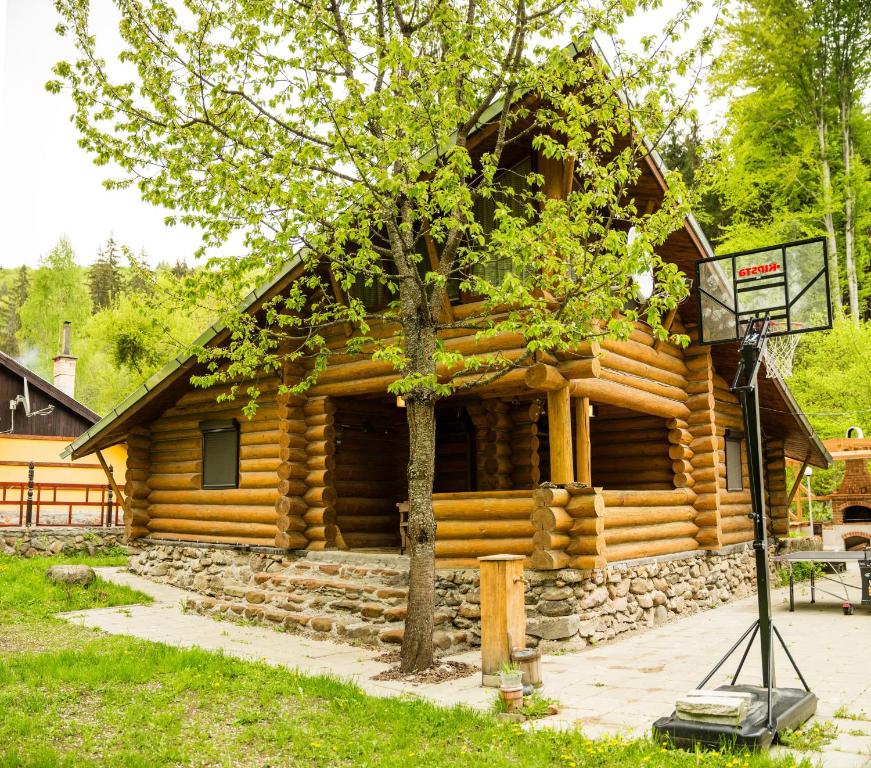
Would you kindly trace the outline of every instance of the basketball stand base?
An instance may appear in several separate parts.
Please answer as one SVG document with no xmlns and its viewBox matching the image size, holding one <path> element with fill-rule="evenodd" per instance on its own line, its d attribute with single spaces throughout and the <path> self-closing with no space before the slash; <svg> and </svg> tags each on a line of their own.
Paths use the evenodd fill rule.
<svg viewBox="0 0 871 768">
<path fill-rule="evenodd" d="M 812 692 L 794 688 L 772 688 L 771 693 L 772 727 L 768 727 L 768 690 L 762 686 L 742 685 L 725 685 L 717 687 L 716 691 L 749 693 L 753 698 L 747 715 L 739 726 L 735 726 L 681 719 L 673 713 L 656 721 L 653 726 L 654 739 L 666 745 L 685 749 L 697 746 L 710 749 L 719 749 L 725 746 L 741 747 L 753 749 L 765 749 L 777 740 L 779 733 L 785 730 L 795 730 L 816 713 L 817 697 Z"/>
</svg>

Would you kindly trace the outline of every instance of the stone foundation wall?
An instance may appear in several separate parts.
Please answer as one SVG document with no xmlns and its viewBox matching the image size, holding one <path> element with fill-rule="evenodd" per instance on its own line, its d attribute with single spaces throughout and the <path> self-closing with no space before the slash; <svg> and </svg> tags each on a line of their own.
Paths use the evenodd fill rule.
<svg viewBox="0 0 871 768">
<path fill-rule="evenodd" d="M 259 620 L 319 635 L 330 634 L 372 645 L 401 643 L 405 599 L 399 595 L 407 581 L 407 559 L 392 555 L 387 566 L 371 556 L 337 552 L 309 553 L 313 560 L 259 547 L 244 551 L 228 547 L 132 543 L 130 567 L 136 573 L 202 594 L 206 598 L 191 602 L 190 608 L 199 612 Z M 755 587 L 755 565 L 751 546 L 741 543 L 714 554 L 702 552 L 609 564 L 605 570 L 589 570 L 525 571 L 528 646 L 581 648 L 747 596 Z M 439 570 L 436 579 L 435 645 L 443 652 L 480 645 L 480 595 L 477 569 Z"/>
<path fill-rule="evenodd" d="M 35 528 L 12 527 L 0 529 L 0 552 L 9 555 L 18 555 L 28 557 L 86 553 L 92 555 L 123 547 L 125 543 L 123 527 L 84 529 L 80 527 L 70 528 L 51 528 L 43 527 Z"/>
</svg>

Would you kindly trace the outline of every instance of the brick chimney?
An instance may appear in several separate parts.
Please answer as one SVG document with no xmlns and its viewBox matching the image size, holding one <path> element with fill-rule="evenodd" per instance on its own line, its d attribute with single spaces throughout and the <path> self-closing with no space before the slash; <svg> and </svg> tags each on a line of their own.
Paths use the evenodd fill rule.
<svg viewBox="0 0 871 768">
<path fill-rule="evenodd" d="M 54 364 L 53 373 L 53 382 L 55 386 L 69 396 L 74 398 L 75 382 L 75 377 L 77 358 L 70 354 L 71 346 L 71 321 L 64 321 L 63 326 L 61 351 L 53 360 Z"/>
</svg>

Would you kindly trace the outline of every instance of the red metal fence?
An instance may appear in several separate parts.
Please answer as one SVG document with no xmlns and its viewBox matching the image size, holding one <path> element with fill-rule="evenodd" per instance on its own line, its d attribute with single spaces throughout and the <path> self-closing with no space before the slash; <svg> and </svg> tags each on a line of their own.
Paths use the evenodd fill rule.
<svg viewBox="0 0 871 768">
<path fill-rule="evenodd" d="M 118 508 L 110 485 L 69 483 L 39 483 L 33 481 L 33 466 L 29 472 L 30 482 L 0 482 L 0 527 L 19 527 L 28 526 L 51 527 L 105 527 L 123 524 L 123 511 Z"/>
</svg>

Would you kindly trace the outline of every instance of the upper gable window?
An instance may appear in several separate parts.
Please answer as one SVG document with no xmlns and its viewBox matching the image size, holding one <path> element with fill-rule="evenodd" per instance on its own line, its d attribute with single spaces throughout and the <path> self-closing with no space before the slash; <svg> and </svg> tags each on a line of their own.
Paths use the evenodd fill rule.
<svg viewBox="0 0 871 768">
<path fill-rule="evenodd" d="M 199 424 L 202 435 L 202 479 L 201 488 L 206 489 L 238 488 L 239 484 L 239 424 L 234 418 L 229 420 L 214 420 L 204 421 Z"/>
</svg>

